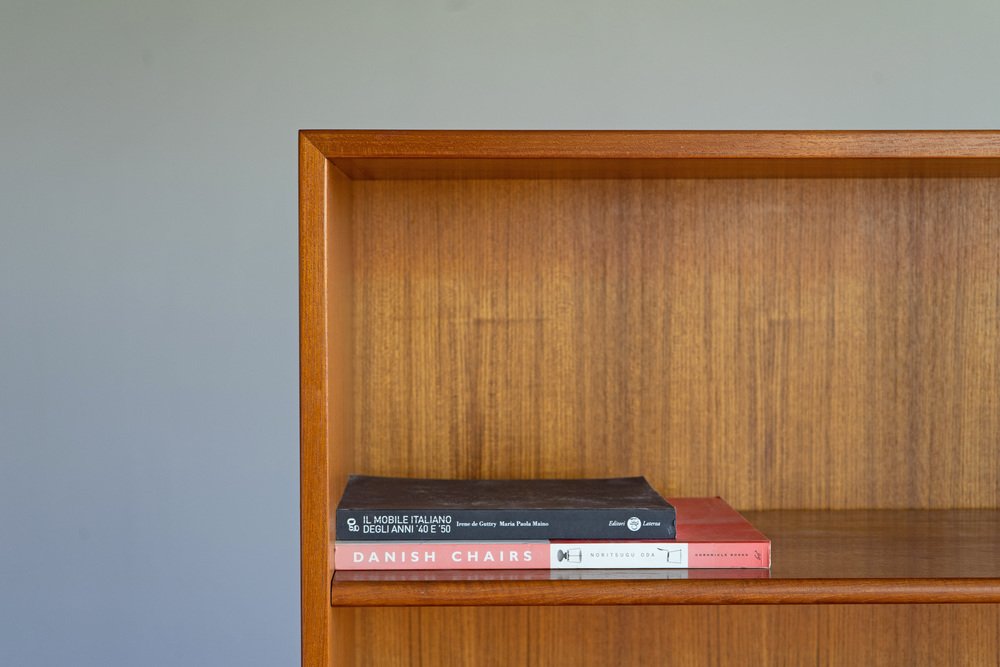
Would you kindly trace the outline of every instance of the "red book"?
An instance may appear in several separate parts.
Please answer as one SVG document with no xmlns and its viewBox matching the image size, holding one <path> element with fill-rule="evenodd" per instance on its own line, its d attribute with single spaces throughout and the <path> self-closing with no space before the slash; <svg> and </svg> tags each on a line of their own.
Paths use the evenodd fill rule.
<svg viewBox="0 0 1000 667">
<path fill-rule="evenodd" d="M 677 513 L 677 538 L 658 540 L 548 540 L 490 541 L 363 542 L 337 541 L 334 546 L 334 561 L 336 570 L 448 570 L 509 569 L 708 568 L 770 568 L 770 541 L 721 498 L 710 498 L 669 498 Z"/>
</svg>

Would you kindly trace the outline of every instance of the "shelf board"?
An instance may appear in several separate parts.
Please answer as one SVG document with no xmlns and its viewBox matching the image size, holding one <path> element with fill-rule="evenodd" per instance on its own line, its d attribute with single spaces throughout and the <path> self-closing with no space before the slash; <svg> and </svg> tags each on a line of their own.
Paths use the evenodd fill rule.
<svg viewBox="0 0 1000 667">
<path fill-rule="evenodd" d="M 783 511 L 745 512 L 746 517 L 772 539 L 773 567 L 769 570 L 585 570 L 337 572 L 332 576 L 331 600 L 332 606 L 492 606 L 515 605 L 769 604 L 862 603 L 1000 603 L 1000 510 L 868 510 L 834 511 Z"/>
</svg>

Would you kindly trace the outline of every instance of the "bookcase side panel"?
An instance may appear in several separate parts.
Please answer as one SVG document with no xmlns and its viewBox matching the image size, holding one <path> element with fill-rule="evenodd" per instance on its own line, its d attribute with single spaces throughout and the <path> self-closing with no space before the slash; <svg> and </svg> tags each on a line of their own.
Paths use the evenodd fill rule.
<svg viewBox="0 0 1000 667">
<path fill-rule="evenodd" d="M 330 606 L 326 587 L 328 582 L 329 505 L 328 458 L 329 434 L 327 314 L 328 296 L 326 289 L 326 252 L 328 187 L 328 160 L 305 136 L 300 135 L 299 169 L 300 389 L 300 519 L 302 662 L 304 667 L 326 667 L 330 660 Z"/>
<path fill-rule="evenodd" d="M 354 348 L 353 305 L 353 192 L 350 180 L 332 165 L 328 171 L 328 208 L 326 245 L 328 273 L 326 287 L 328 298 L 327 316 L 328 386 L 329 495 L 333 508 L 342 493 L 348 473 L 354 472 L 353 418 L 353 354 Z M 334 523 L 331 511 L 330 531 L 333 536 Z"/>
<path fill-rule="evenodd" d="M 326 238 L 327 292 L 328 406 L 328 449 L 329 539 L 333 541 L 335 533 L 334 511 L 349 474 L 354 471 L 353 452 L 353 346 L 353 193 L 350 180 L 338 169 L 331 164 L 328 169 L 327 234 Z M 328 607 L 331 661 L 333 665 L 349 664 L 354 652 L 353 614 Z M 327 595 L 334 562 L 328 555 L 326 589 Z"/>
<path fill-rule="evenodd" d="M 352 291 L 352 198 L 349 180 L 305 139 L 300 150 L 300 320 L 302 577 L 302 622 L 303 666 L 314 667 L 346 663 L 353 655 L 353 617 L 329 607 L 329 587 L 332 571 L 328 548 L 333 537 L 331 522 L 331 500 L 338 497 L 352 465 L 351 421 Z"/>
</svg>

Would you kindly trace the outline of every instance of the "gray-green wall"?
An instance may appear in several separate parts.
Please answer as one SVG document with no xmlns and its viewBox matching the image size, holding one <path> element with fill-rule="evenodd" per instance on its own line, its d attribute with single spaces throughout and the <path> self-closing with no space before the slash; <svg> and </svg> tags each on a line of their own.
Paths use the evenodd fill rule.
<svg viewBox="0 0 1000 667">
<path fill-rule="evenodd" d="M 992 128 L 1000 126 L 1000 3 L 990 0 L 948 2 L 876 1 L 477 2 L 472 0 L 315 2 L 1 0 L 0 5 L 0 665 L 292 665 L 298 658 L 296 129 L 311 128 Z"/>
</svg>

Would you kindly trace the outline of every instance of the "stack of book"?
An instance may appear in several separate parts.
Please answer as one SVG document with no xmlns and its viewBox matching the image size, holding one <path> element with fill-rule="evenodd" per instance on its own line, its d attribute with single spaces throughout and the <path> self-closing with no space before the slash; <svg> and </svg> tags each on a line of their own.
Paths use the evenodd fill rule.
<svg viewBox="0 0 1000 667">
<path fill-rule="evenodd" d="M 636 568 L 768 568 L 770 564 L 770 541 L 720 498 L 663 498 L 641 477 L 571 480 L 449 480 L 397 478 L 351 475 L 336 512 L 335 569 L 346 570 L 601 569 Z"/>
</svg>

